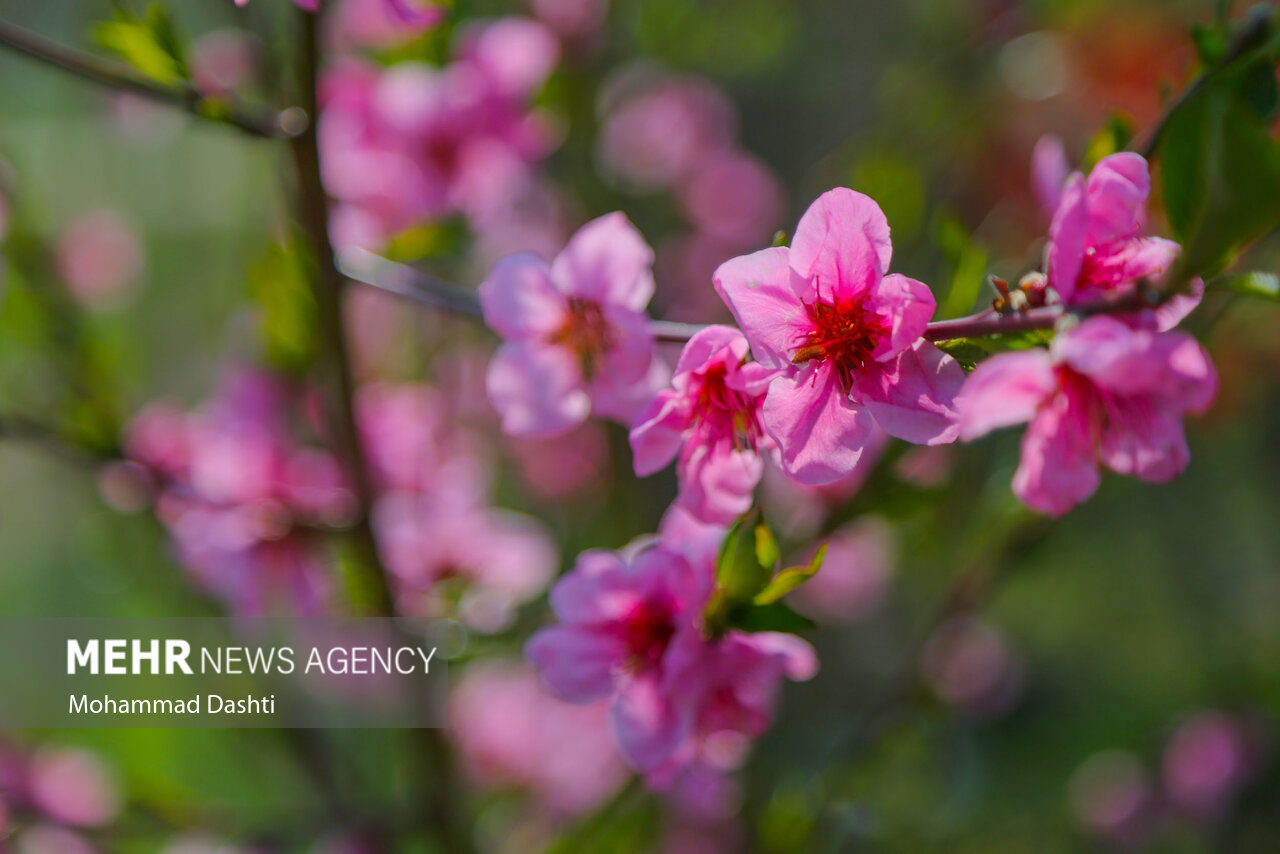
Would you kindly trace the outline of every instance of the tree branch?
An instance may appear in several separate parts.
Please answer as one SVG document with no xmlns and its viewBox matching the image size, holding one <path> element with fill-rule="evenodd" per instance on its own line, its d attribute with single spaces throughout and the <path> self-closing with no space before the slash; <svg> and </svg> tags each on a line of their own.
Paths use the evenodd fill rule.
<svg viewBox="0 0 1280 854">
<path fill-rule="evenodd" d="M 1159 291 L 1143 283 L 1092 302 L 1072 306 L 1052 305 L 1004 315 L 987 311 L 962 318 L 930 322 L 923 337 L 934 342 L 966 338 L 982 337 L 1038 329 L 1052 329 L 1063 317 L 1131 312 L 1156 307 L 1172 296 L 1173 292 Z M 338 267 L 349 279 L 425 306 L 477 318 L 483 316 L 476 294 L 408 265 L 395 262 L 364 250 L 343 252 Z M 658 342 L 684 343 L 705 325 L 656 320 L 649 325 Z"/>
<path fill-rule="evenodd" d="M 308 123 L 308 113 L 292 107 L 279 112 L 273 110 L 251 108 L 222 96 L 209 97 L 189 85 L 167 86 L 145 78 L 126 66 L 56 43 L 8 22 L 0 21 L 0 45 L 50 66 L 70 73 L 104 87 L 131 94 L 175 107 L 204 120 L 235 127 L 248 134 L 264 138 L 289 139 L 298 135 Z"/>
</svg>

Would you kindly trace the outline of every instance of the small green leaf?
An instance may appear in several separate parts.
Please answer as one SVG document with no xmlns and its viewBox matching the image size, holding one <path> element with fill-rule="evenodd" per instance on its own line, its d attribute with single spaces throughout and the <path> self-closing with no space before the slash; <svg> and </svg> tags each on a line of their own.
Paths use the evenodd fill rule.
<svg viewBox="0 0 1280 854">
<path fill-rule="evenodd" d="M 813 621 L 795 612 L 780 601 L 771 604 L 745 606 L 734 610 L 730 616 L 730 625 L 747 632 L 782 632 L 796 634 L 812 630 L 815 626 Z"/>
<path fill-rule="evenodd" d="M 727 534 L 723 542 L 717 563 L 716 580 L 718 589 L 722 592 L 725 603 L 731 607 L 737 603 L 750 601 L 767 583 L 773 571 L 773 566 L 762 566 L 756 554 L 757 537 L 753 523 L 756 514 L 753 512 L 737 520 Z"/>
<path fill-rule="evenodd" d="M 1275 274 L 1259 271 L 1222 277 L 1214 282 L 1215 287 L 1221 287 L 1244 296 L 1265 298 L 1272 300 L 1280 300 L 1280 277 Z"/>
<path fill-rule="evenodd" d="M 165 8 L 159 4 L 151 4 L 141 17 L 121 8 L 117 9 L 115 20 L 98 23 L 93 32 L 93 38 L 101 46 L 113 51 L 142 74 L 158 82 L 171 85 L 185 81 L 190 77 L 183 53 L 182 43 Z"/>
<path fill-rule="evenodd" d="M 1196 48 L 1198 56 L 1202 64 L 1208 67 L 1216 65 L 1224 59 L 1227 51 L 1228 43 L 1228 36 L 1225 26 L 1205 26 L 1195 22 L 1191 28 L 1191 36 Z"/>
<path fill-rule="evenodd" d="M 789 246 L 790 241 L 788 233 L 784 230 L 780 230 L 775 233 L 771 244 L 773 248 Z"/>
<path fill-rule="evenodd" d="M 807 565 L 791 567 L 779 572 L 753 600 L 755 605 L 768 605 L 774 603 L 790 592 L 802 585 L 817 573 L 821 567 L 827 550 L 827 546 L 824 542 Z"/>
<path fill-rule="evenodd" d="M 250 295 L 260 308 L 259 316 L 260 328 L 268 358 L 274 365 L 287 370 L 303 370 L 318 351 L 318 329 L 317 310 L 304 267 L 297 255 L 286 247 L 274 245 L 247 271 Z"/>
<path fill-rule="evenodd" d="M 768 526 L 763 521 L 755 526 L 755 553 L 757 561 L 760 567 L 768 569 L 775 567 L 780 559 L 779 549 L 775 538 Z"/>
</svg>

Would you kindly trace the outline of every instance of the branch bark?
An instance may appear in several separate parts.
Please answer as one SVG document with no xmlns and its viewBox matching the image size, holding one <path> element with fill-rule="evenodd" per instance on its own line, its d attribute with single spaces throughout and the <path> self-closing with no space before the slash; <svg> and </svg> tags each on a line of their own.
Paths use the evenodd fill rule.
<svg viewBox="0 0 1280 854">
<path fill-rule="evenodd" d="M 147 79 L 126 66 L 56 43 L 8 22 L 0 21 L 0 45 L 40 62 L 110 89 L 131 94 L 178 108 L 206 121 L 233 126 L 248 134 L 262 138 L 289 139 L 300 133 L 307 114 L 295 108 L 280 111 L 252 108 L 223 97 L 210 98 L 189 85 L 169 86 Z"/>
</svg>

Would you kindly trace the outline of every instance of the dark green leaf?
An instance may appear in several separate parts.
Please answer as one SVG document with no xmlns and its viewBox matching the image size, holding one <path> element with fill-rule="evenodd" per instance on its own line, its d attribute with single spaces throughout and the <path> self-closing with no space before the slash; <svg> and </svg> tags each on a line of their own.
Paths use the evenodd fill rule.
<svg viewBox="0 0 1280 854">
<path fill-rule="evenodd" d="M 749 632 L 776 631 L 796 634 L 812 630 L 815 626 L 812 620 L 797 613 L 779 601 L 768 605 L 751 605 L 738 608 L 731 612 L 729 623 L 733 627 Z"/>
<path fill-rule="evenodd" d="M 1165 203 L 1171 225 L 1184 246 L 1180 272 L 1183 277 L 1212 275 L 1222 269 L 1239 249 L 1280 222 L 1280 151 L 1244 88 L 1255 75 L 1255 68 L 1243 66 L 1218 75 L 1170 116 L 1159 147 Z"/>
</svg>

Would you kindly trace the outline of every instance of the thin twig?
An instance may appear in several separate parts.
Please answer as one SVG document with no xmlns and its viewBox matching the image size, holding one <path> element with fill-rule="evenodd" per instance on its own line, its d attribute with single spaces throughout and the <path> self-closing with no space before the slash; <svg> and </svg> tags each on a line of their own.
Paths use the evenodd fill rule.
<svg viewBox="0 0 1280 854">
<path fill-rule="evenodd" d="M 288 139 L 298 135 L 308 123 L 306 113 L 294 107 L 281 111 L 253 108 L 236 102 L 224 96 L 207 96 L 188 84 L 166 85 L 147 79 L 125 66 L 54 42 L 11 23 L 0 20 L 0 47 L 4 47 L 107 88 L 128 93 L 178 108 L 204 120 L 233 126 L 249 134 L 263 138 Z"/>
<path fill-rule="evenodd" d="M 1040 307 L 1008 315 L 997 314 L 989 310 L 966 317 L 929 323 L 923 336 L 928 340 L 939 341 L 988 336 L 1028 330 L 1054 328 L 1066 315 L 1087 316 L 1097 314 L 1125 313 L 1158 306 L 1168 298 L 1169 294 L 1140 285 L 1091 302 L 1070 306 L 1057 305 Z M 364 250 L 344 252 L 338 268 L 350 279 L 426 306 L 477 318 L 483 316 L 476 294 L 411 266 L 392 261 Z M 705 325 L 656 320 L 649 327 L 658 341 L 684 343 Z"/>
</svg>

